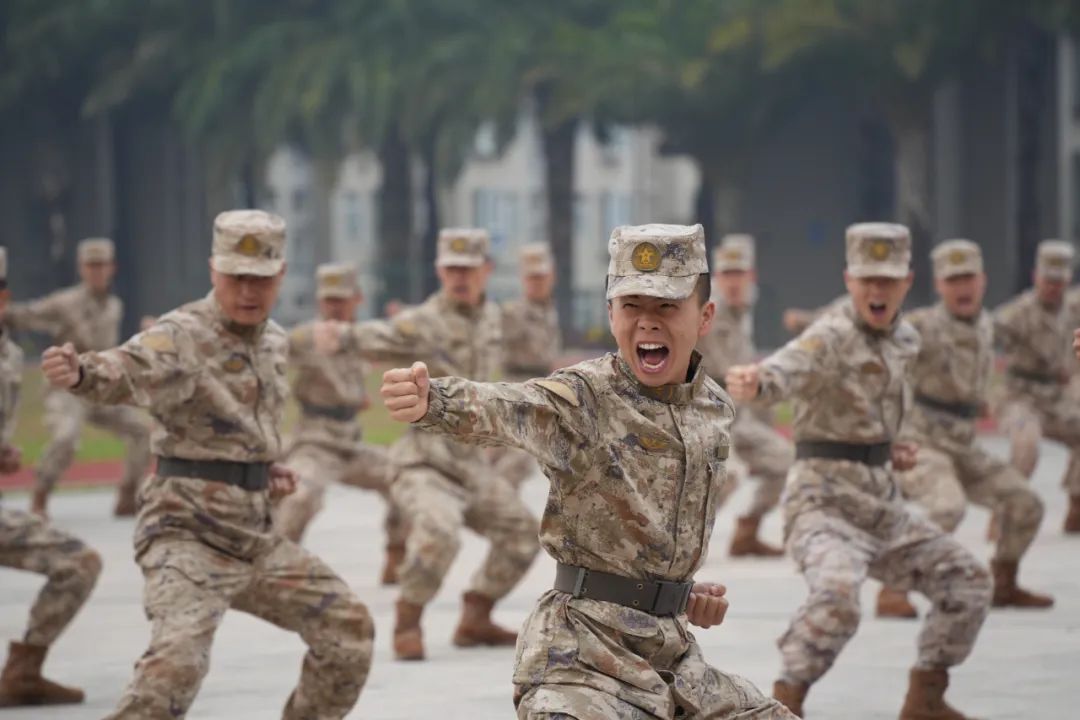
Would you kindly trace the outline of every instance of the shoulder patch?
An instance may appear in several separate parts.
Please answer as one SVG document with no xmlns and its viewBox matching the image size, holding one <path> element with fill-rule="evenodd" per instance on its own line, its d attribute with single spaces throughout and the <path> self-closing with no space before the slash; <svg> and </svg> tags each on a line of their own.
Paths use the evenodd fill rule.
<svg viewBox="0 0 1080 720">
<path fill-rule="evenodd" d="M 162 353 L 175 351 L 175 345 L 170 335 L 164 332 L 156 331 L 148 331 L 140 340 L 140 344 L 144 347 L 156 352 Z"/>
<path fill-rule="evenodd" d="M 798 339 L 797 346 L 798 348 L 806 352 L 815 353 L 821 349 L 824 345 L 824 341 L 819 337 L 815 336 L 809 336 Z"/>
<path fill-rule="evenodd" d="M 576 408 L 581 404 L 575 391 L 568 385 L 562 382 L 554 380 L 537 380 L 533 383 L 558 396 Z"/>
</svg>

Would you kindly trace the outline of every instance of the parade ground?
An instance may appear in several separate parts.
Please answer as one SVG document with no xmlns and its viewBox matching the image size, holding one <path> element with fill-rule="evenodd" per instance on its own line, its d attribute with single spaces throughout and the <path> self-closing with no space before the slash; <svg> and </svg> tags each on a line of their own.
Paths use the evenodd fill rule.
<svg viewBox="0 0 1080 720">
<path fill-rule="evenodd" d="M 349 717 L 394 720 L 429 718 L 491 720 L 512 718 L 511 683 L 512 650 L 457 650 L 449 641 L 459 613 L 461 593 L 487 546 L 470 534 L 443 589 L 424 617 L 428 662 L 406 664 L 393 661 L 389 646 L 395 590 L 377 584 L 382 561 L 382 503 L 376 495 L 339 487 L 330 492 L 325 510 L 312 527 L 307 544 L 344 577 L 371 609 L 377 625 L 375 664 L 357 707 Z M 1023 583 L 1057 597 L 1052 611 L 996 611 L 991 614 L 970 660 L 954 672 L 950 699 L 976 717 L 997 720 L 1069 720 L 1080 715 L 1080 538 L 1068 539 L 1060 532 L 1066 499 L 1058 484 L 1067 460 L 1062 448 L 1046 443 L 1034 482 L 1047 506 L 1047 519 L 1020 573 Z M 141 607 L 142 579 L 130 553 L 133 522 L 111 518 L 113 495 L 109 489 L 80 488 L 55 495 L 51 507 L 55 523 L 93 545 L 105 557 L 105 569 L 90 601 L 52 651 L 45 668 L 50 677 L 88 690 L 85 706 L 4 711 L 11 720 L 85 720 L 101 718 L 112 709 L 131 673 L 132 664 L 145 648 L 149 628 Z M 695 633 L 709 660 L 719 668 L 744 675 L 768 691 L 780 664 L 775 642 L 804 596 L 804 583 L 789 560 L 729 560 L 725 552 L 735 516 L 748 499 L 752 481 L 746 481 L 718 517 L 709 559 L 698 578 L 727 583 L 732 607 L 723 626 Z M 298 637 L 241 613 L 230 613 L 217 634 L 209 674 L 188 717 L 199 720 L 261 720 L 277 718 L 299 672 L 303 646 Z M 813 690 L 805 710 L 813 720 L 892 720 L 899 712 L 919 625 L 914 622 L 876 620 L 871 613 L 878 584 L 869 582 L 863 592 L 864 619 L 858 633 L 833 670 Z M 21 634 L 30 603 L 41 584 L 38 576 L 5 570 L 0 581 L 0 634 L 8 640 Z M 496 611 L 498 621 L 522 624 L 535 600 L 552 582 L 554 562 L 542 554 L 524 581 Z M 988 514 L 972 508 L 959 531 L 963 542 L 986 560 L 991 548 L 984 538 Z M 542 510 L 547 486 L 539 475 L 523 488 L 528 501 L 537 513 Z M 765 525 L 766 539 L 780 540 L 780 518 L 774 514 Z M 26 494 L 8 493 L 2 502 L 14 507 L 26 507 Z M 1007 451 L 1001 439 L 988 438 L 994 452 Z"/>
</svg>

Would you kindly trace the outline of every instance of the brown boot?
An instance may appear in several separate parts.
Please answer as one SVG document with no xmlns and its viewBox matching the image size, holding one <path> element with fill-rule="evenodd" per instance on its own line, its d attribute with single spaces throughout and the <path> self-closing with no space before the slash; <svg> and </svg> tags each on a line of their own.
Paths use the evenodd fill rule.
<svg viewBox="0 0 1080 720">
<path fill-rule="evenodd" d="M 423 606 L 410 603 L 400 599 L 396 605 L 396 617 L 393 635 L 393 646 L 396 659 L 406 661 L 417 661 L 425 659 L 425 654 L 420 621 L 423 610 Z"/>
<path fill-rule="evenodd" d="M 1018 565 L 1017 561 L 994 560 L 991 564 L 994 581 L 994 588 L 992 602 L 993 607 L 1046 608 L 1052 607 L 1054 603 L 1053 597 L 1033 593 L 1018 586 L 1017 581 Z"/>
<path fill-rule="evenodd" d="M 133 517 L 136 513 L 136 504 L 135 493 L 133 489 L 129 490 L 121 489 L 118 490 L 113 512 L 114 516 L 118 518 L 125 517 Z"/>
<path fill-rule="evenodd" d="M 1080 534 L 1080 495 L 1070 496 L 1069 503 L 1069 507 L 1064 524 L 1064 532 L 1068 534 Z"/>
<path fill-rule="evenodd" d="M 783 556 L 783 550 L 765 543 L 758 539 L 759 526 L 761 519 L 757 517 L 745 516 L 737 519 L 736 529 L 729 550 L 729 555 L 733 557 L 749 556 L 770 557 Z"/>
<path fill-rule="evenodd" d="M 790 683 L 778 680 L 774 683 L 773 694 L 773 698 L 782 704 L 789 710 L 800 718 L 805 717 L 803 711 L 803 704 L 809 688 L 808 685 L 800 683 Z"/>
<path fill-rule="evenodd" d="M 461 619 L 453 637 L 453 643 L 459 647 L 490 646 L 515 646 L 517 638 L 517 633 L 498 626 L 490 619 L 495 601 L 477 592 L 467 592 L 463 597 L 463 611 Z"/>
<path fill-rule="evenodd" d="M 909 619 L 914 619 L 918 617 L 918 612 L 908 599 L 907 592 L 896 590 L 883 586 L 877 599 L 876 614 L 878 618 Z"/>
<path fill-rule="evenodd" d="M 382 572 L 381 581 L 381 585 L 396 585 L 398 582 L 398 570 L 404 558 L 405 552 L 405 545 L 392 544 L 386 547 L 386 554 L 384 567 Z"/>
<path fill-rule="evenodd" d="M 35 515 L 45 520 L 49 519 L 47 509 L 49 494 L 46 490 L 34 489 L 32 493 L 30 512 Z"/>
<path fill-rule="evenodd" d="M 913 669 L 910 672 L 909 688 L 898 720 L 973 720 L 948 705 L 943 698 L 948 685 L 948 674 L 946 669 L 925 670 Z"/>
<path fill-rule="evenodd" d="M 0 674 L 0 707 L 33 706 L 82 703 L 85 695 L 82 690 L 65 687 L 42 677 L 41 670 L 48 648 L 11 641 L 7 663 Z"/>
</svg>

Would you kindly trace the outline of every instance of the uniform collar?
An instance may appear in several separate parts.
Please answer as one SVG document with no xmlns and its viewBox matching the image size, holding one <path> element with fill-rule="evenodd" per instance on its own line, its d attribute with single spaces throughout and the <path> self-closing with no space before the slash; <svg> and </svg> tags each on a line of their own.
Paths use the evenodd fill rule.
<svg viewBox="0 0 1080 720">
<path fill-rule="evenodd" d="M 622 357 L 617 354 L 613 354 L 614 362 L 617 368 L 617 384 L 621 390 L 672 405 L 687 405 L 693 400 L 694 396 L 704 381 L 706 375 L 702 367 L 702 355 L 695 349 L 690 360 L 689 381 L 683 383 L 653 387 L 642 384 L 636 377 L 630 367 Z"/>
<path fill-rule="evenodd" d="M 470 320 L 475 320 L 480 317 L 484 309 L 486 302 L 486 297 L 482 297 L 480 303 L 475 306 L 469 306 L 458 303 L 454 301 L 444 292 L 440 290 L 437 294 L 437 300 L 441 308 L 444 310 L 452 312 Z"/>
</svg>

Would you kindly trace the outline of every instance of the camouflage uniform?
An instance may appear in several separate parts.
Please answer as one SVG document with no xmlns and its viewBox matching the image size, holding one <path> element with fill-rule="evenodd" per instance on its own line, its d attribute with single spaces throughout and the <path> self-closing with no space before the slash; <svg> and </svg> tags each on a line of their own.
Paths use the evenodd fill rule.
<svg viewBox="0 0 1080 720">
<path fill-rule="evenodd" d="M 144 607 L 152 625 L 150 647 L 136 665 L 135 675 L 110 718 L 177 718 L 185 715 L 207 670 L 212 637 L 228 608 L 244 611 L 299 634 L 309 647 L 298 684 L 284 709 L 284 718 L 343 718 L 353 707 L 370 667 L 374 626 L 368 612 L 339 577 L 318 558 L 272 531 L 269 490 L 249 490 L 237 485 L 190 477 L 153 475 L 141 488 L 134 542 L 136 559 L 145 576 Z M 192 461 L 273 462 L 281 455 L 280 427 L 286 394 L 287 337 L 273 320 L 255 328 L 233 325 L 212 295 L 162 316 L 153 327 L 114 349 L 80 355 L 82 379 L 72 392 L 98 403 L 135 404 L 148 408 L 155 421 L 153 445 L 158 456 Z M 260 211 L 229 211 L 215 219 L 213 267 L 221 273 L 271 275 L 283 266 L 284 221 Z"/>
<path fill-rule="evenodd" d="M 355 415 L 369 404 L 364 380 L 370 368 L 353 354 L 342 351 L 329 355 L 315 350 L 312 333 L 314 323 L 304 323 L 289 333 L 289 359 L 296 371 L 292 389 L 301 409 L 300 419 L 285 462 L 299 477 L 297 491 L 283 500 L 275 512 L 275 526 L 287 537 L 298 542 L 310 522 L 322 507 L 327 486 L 334 481 L 377 492 L 388 502 L 392 471 L 387 448 L 362 442 L 362 431 Z M 345 290 L 351 295 L 357 291 L 354 268 L 340 265 L 323 265 L 318 270 L 319 297 L 333 297 L 336 290 Z M 389 512 L 387 518 L 388 541 L 391 546 L 404 544 L 403 528 L 397 512 Z"/>
<path fill-rule="evenodd" d="M 51 646 L 86 601 L 103 567 L 100 556 L 76 538 L 52 526 L 36 515 L 0 506 L 0 565 L 43 575 L 48 578 L 30 610 L 30 620 L 22 643 L 13 642 L 10 655 L 0 683 L 0 706 L 25 703 L 8 701 L 10 690 L 6 681 L 11 667 L 27 647 L 39 648 L 43 660 L 44 650 Z M 9 338 L 6 332 L 0 329 L 0 447 L 11 447 L 23 368 L 23 352 Z M 0 278 L 6 279 L 7 261 L 5 249 L 0 248 Z"/>
<path fill-rule="evenodd" d="M 66 392 L 49 390 L 45 399 L 45 423 L 53 437 L 43 454 L 37 471 L 36 492 L 44 497 L 51 493 L 59 479 L 71 464 L 77 450 L 83 425 L 86 421 L 115 433 L 125 440 L 127 447 L 124 471 L 118 490 L 118 498 L 131 497 L 150 466 L 149 430 L 144 416 L 132 407 L 104 407 L 88 404 Z M 118 344 L 123 310 L 122 301 L 114 295 L 98 296 L 81 284 L 51 294 L 33 302 L 13 304 L 8 310 L 6 321 L 14 330 L 27 330 L 48 335 L 56 345 L 72 342 L 77 352 L 108 349 Z M 91 239 L 79 244 L 79 262 L 111 262 L 113 258 L 112 242 L 100 239 Z"/>
<path fill-rule="evenodd" d="M 933 605 L 920 638 L 917 669 L 929 671 L 959 664 L 969 653 L 986 614 L 990 598 L 989 573 L 957 541 L 930 522 L 906 510 L 889 466 L 810 456 L 796 461 L 790 472 L 784 503 L 787 546 L 809 586 L 809 595 L 779 642 L 784 667 L 781 685 L 808 687 L 826 673 L 856 629 L 860 618 L 859 589 L 868 575 L 901 590 L 914 589 L 929 597 Z M 905 373 L 919 350 L 919 336 L 907 322 L 898 319 L 886 333 L 869 329 L 850 302 L 843 310 L 827 314 L 760 365 L 761 396 L 772 402 L 789 396 L 793 403 L 795 440 L 865 445 L 892 441 L 900 430 L 905 404 Z M 863 277 L 907 275 L 910 257 L 910 237 L 902 226 L 866 224 L 848 228 L 848 272 Z"/>
<path fill-rule="evenodd" d="M 703 372 L 696 352 L 687 383 L 653 388 L 641 385 L 621 357 L 609 354 L 522 384 L 478 383 L 455 377 L 432 380 L 428 412 L 417 426 L 475 443 L 512 445 L 535 455 L 551 485 L 540 538 L 546 552 L 562 563 L 646 580 L 689 581 L 705 560 L 719 496 L 723 490 L 733 408 L 727 394 Z M 524 720 L 607 718 L 787 719 L 793 716 L 745 680 L 708 666 L 684 616 L 659 616 L 621 605 L 553 590 L 543 594 L 528 620 L 518 645 L 514 681 L 518 717 Z M 644 226 L 616 229 L 611 244 L 613 259 L 608 292 L 685 297 L 706 267 L 701 227 Z M 650 271 L 634 272 L 627 255 L 646 242 L 665 258 Z"/>
<path fill-rule="evenodd" d="M 537 521 L 508 481 L 496 474 L 488 458 L 480 450 L 446 438 L 433 436 L 411 428 L 391 447 L 391 459 L 398 471 L 390 492 L 409 528 L 405 557 L 399 571 L 402 601 L 423 607 L 435 596 L 460 547 L 460 530 L 463 525 L 491 540 L 490 553 L 472 579 L 470 591 L 497 601 L 507 595 L 526 573 L 538 552 Z M 345 337 L 344 349 L 372 360 L 404 364 L 419 360 L 427 363 L 432 376 L 455 375 L 480 380 L 494 380 L 501 371 L 501 313 L 496 305 L 487 301 L 477 308 L 462 307 L 440 292 L 420 305 L 403 310 L 391 320 L 373 320 L 353 325 Z M 470 248 L 454 254 L 441 245 L 440 252 L 454 262 L 466 263 L 485 256 L 485 250 Z"/>
<path fill-rule="evenodd" d="M 504 379 L 511 382 L 523 382 L 534 377 L 544 377 L 554 369 L 562 347 L 558 315 L 553 301 L 541 302 L 521 298 L 504 303 L 501 307 L 504 357 Z M 504 446 L 492 449 L 496 472 L 518 487 L 535 472 L 536 466 L 532 456 L 525 452 Z M 554 270 L 549 247 L 541 243 L 530 243 L 521 249 L 522 274 L 551 274 Z"/>
<path fill-rule="evenodd" d="M 1002 427 L 1011 438 L 1013 463 L 1024 474 L 1030 476 L 1037 464 L 1039 439 L 1044 436 L 1062 443 L 1069 448 L 1071 456 L 1069 468 L 1064 478 L 1064 487 L 1075 503 L 1080 501 L 1080 409 L 1066 390 L 1066 385 L 1076 366 L 1071 350 L 1074 321 L 1064 305 L 1057 309 L 1046 308 L 1039 301 L 1034 290 L 1029 290 L 995 311 L 995 332 L 1006 359 L 1005 396 L 999 412 Z M 1036 272 L 1066 279 L 1071 278 L 1072 249 L 1070 245 L 1054 241 L 1040 243 Z"/>
<path fill-rule="evenodd" d="M 739 410 L 732 431 L 735 454 L 747 465 L 748 471 L 759 479 L 751 504 L 742 518 L 758 521 L 778 504 L 789 468 L 794 461 L 794 448 L 792 443 L 775 431 L 763 418 L 766 413 L 764 408 L 746 407 Z M 753 362 L 756 353 L 753 341 L 752 313 L 746 308 L 735 308 L 719 302 L 712 327 L 708 335 L 699 342 L 698 349 L 703 354 L 706 372 L 721 384 L 729 367 Z M 721 272 L 731 270 L 751 271 L 754 265 L 752 240 L 745 236 L 727 236 L 714 254 L 713 270 Z M 756 521 L 752 532 L 756 538 Z"/>
</svg>

